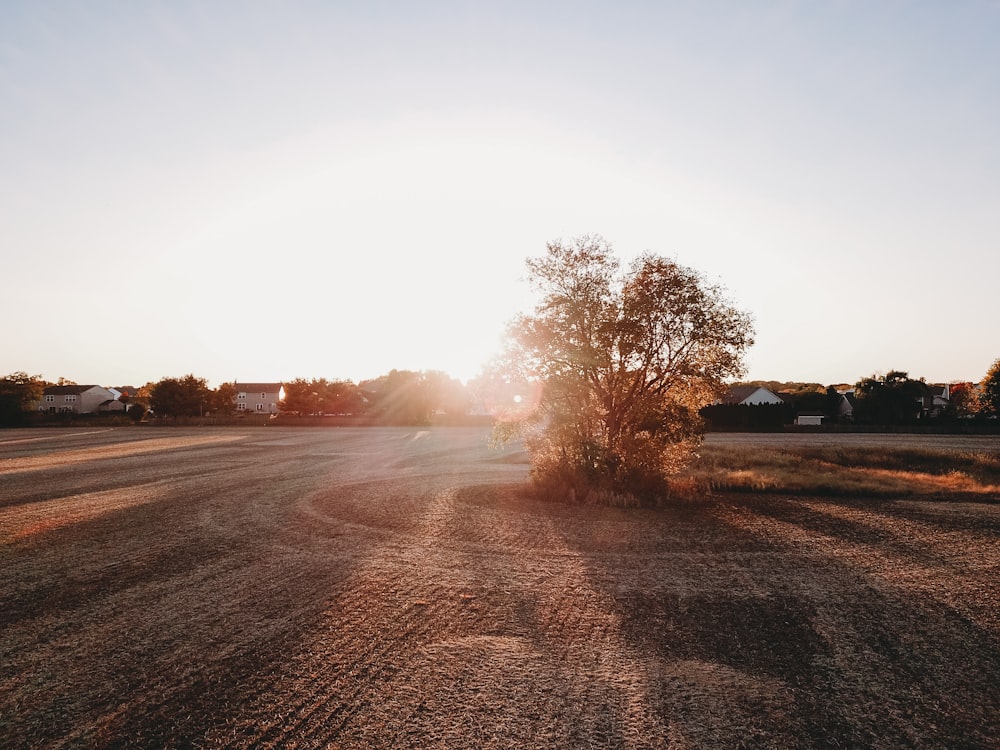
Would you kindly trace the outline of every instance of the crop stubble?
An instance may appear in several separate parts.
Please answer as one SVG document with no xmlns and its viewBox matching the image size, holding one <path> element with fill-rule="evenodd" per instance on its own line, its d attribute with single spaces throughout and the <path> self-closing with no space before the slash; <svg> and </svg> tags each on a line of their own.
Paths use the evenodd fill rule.
<svg viewBox="0 0 1000 750">
<path fill-rule="evenodd" d="M 469 429 L 133 429 L 101 431 L 9 431 L 0 433 L 0 741 L 3 747 L 144 746 L 273 747 L 993 747 L 1000 730 L 1000 625 L 998 592 L 1000 506 L 986 503 L 871 502 L 731 495 L 654 510 L 569 507 L 540 502 L 524 493 L 525 464 L 519 451 L 490 452 L 481 431 Z"/>
</svg>

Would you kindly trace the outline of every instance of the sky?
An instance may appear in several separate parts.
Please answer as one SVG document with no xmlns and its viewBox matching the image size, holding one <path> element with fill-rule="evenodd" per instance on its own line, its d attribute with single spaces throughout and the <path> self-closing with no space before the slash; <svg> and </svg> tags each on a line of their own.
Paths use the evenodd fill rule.
<svg viewBox="0 0 1000 750">
<path fill-rule="evenodd" d="M 468 380 L 501 348 L 506 322 L 533 305 L 524 260 L 543 254 L 547 242 L 600 233 L 624 262 L 650 250 L 698 270 L 755 320 L 756 342 L 747 355 L 747 379 L 843 384 L 895 369 L 932 382 L 980 380 L 1000 353 L 1000 6 L 998 0 L 791 0 L 555 2 L 47 2 L 0 2 L 0 375 L 16 371 L 103 385 L 136 385 L 193 372 L 211 385 L 324 377 L 360 381 L 397 369 L 440 370 Z"/>
</svg>

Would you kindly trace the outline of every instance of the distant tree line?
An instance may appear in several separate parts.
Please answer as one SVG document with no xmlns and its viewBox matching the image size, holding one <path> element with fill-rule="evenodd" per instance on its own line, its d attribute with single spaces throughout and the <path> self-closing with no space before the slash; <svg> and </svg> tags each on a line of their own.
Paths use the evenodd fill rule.
<svg viewBox="0 0 1000 750">
<path fill-rule="evenodd" d="M 356 384 L 350 381 L 300 378 L 284 383 L 284 398 L 278 407 L 283 414 L 298 416 L 343 416 L 364 417 L 386 424 L 425 424 L 438 414 L 454 418 L 467 415 L 472 407 L 472 388 L 440 371 L 414 371 L 393 369 L 388 374 Z"/>
<path fill-rule="evenodd" d="M 934 404 L 935 389 L 922 379 L 911 378 L 906 371 L 891 370 L 885 374 L 871 374 L 850 385 L 826 386 L 816 383 L 768 381 L 750 381 L 742 384 L 767 388 L 785 399 L 783 404 L 759 405 L 715 404 L 702 409 L 701 413 L 714 430 L 780 430 L 801 414 L 822 414 L 826 423 L 851 423 L 860 425 L 895 427 L 929 423 L 943 424 L 996 419 L 1000 414 L 1000 360 L 996 360 L 980 383 L 956 383 L 949 386 L 950 393 L 944 405 Z M 851 407 L 849 415 L 844 415 L 845 392 Z"/>
<path fill-rule="evenodd" d="M 413 425 L 427 423 L 436 415 L 458 416 L 467 414 L 472 404 L 468 389 L 459 381 L 437 371 L 423 372 L 395 369 L 385 375 L 358 383 L 347 380 L 329 380 L 325 378 L 297 378 L 283 383 L 284 396 L 278 405 L 280 414 L 292 417 L 320 416 L 363 417 L 380 423 Z M 214 390 L 208 388 L 204 379 L 188 375 L 182 378 L 167 378 L 140 389 L 139 396 L 145 406 L 157 417 L 190 417 L 211 414 L 230 416 L 237 412 L 236 399 L 238 388 L 235 383 L 224 383 Z"/>
<path fill-rule="evenodd" d="M 277 407 L 282 414 L 292 416 L 342 416 L 363 417 L 383 424 L 425 424 L 435 416 L 460 417 L 468 415 L 473 403 L 472 388 L 439 371 L 420 372 L 395 369 L 385 375 L 355 384 L 351 381 L 297 378 L 283 383 L 284 398 Z M 237 411 L 238 384 L 229 382 L 210 389 L 205 379 L 191 373 L 180 377 L 167 377 L 123 393 L 120 398 L 129 417 L 136 421 L 153 418 L 163 420 L 210 416 L 233 416 Z M 55 384 L 23 372 L 15 372 L 0 380 L 0 425 L 9 426 L 27 424 L 35 415 L 45 387 Z M 74 384 L 61 378 L 59 384 Z"/>
<path fill-rule="evenodd" d="M 351 381 L 297 378 L 284 383 L 285 398 L 278 407 L 284 415 L 316 415 L 364 417 L 387 424 L 422 424 L 435 415 L 454 417 L 466 416 L 482 393 L 483 383 L 474 382 L 467 385 L 439 371 L 392 370 L 388 374 L 356 384 Z M 787 403 L 773 407 L 718 405 L 703 408 L 701 414 L 716 429 L 779 429 L 803 412 L 822 413 L 828 422 L 840 422 L 841 391 L 851 386 L 826 386 L 816 383 L 749 381 L 783 395 Z M 189 374 L 182 377 L 166 377 L 123 394 L 121 398 L 131 419 L 186 417 L 213 415 L 232 416 L 236 411 L 237 384 L 225 383 L 210 389 L 205 379 Z M 853 384 L 854 402 L 853 422 L 866 425 L 905 426 L 929 420 L 922 402 L 931 395 L 930 386 L 903 371 L 892 370 L 887 373 L 867 376 Z M 980 383 L 953 383 L 947 407 L 929 419 L 939 422 L 997 419 L 1000 415 L 1000 359 L 995 360 Z M 46 386 L 73 383 L 63 377 L 53 383 L 18 370 L 0 379 L 0 427 L 29 424 Z"/>
</svg>

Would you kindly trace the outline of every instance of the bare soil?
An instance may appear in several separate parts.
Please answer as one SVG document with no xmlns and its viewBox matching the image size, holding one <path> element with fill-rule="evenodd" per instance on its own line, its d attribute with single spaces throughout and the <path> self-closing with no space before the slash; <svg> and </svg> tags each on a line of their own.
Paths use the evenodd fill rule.
<svg viewBox="0 0 1000 750">
<path fill-rule="evenodd" d="M 490 451 L 484 430 L 476 429 L 132 428 L 102 430 L 9 430 L 0 432 L 0 748 L 102 747 L 997 748 L 1000 731 L 1000 503 L 869 501 L 747 495 L 718 496 L 660 509 L 572 507 L 543 502 L 525 492 L 526 459 L 518 450 Z"/>
</svg>

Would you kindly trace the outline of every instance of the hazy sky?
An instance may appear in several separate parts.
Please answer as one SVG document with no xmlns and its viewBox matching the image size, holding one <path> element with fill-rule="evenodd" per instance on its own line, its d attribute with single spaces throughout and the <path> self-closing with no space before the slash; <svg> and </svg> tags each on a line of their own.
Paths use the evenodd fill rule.
<svg viewBox="0 0 1000 750">
<path fill-rule="evenodd" d="M 218 383 L 320 377 L 360 380 L 398 369 L 440 369 L 467 379 L 498 349 L 505 322 L 531 303 L 523 265 L 552 239 L 602 233 L 625 261 L 648 249 L 700 270 L 756 318 L 757 342 L 748 357 L 750 378 L 840 383 L 896 368 L 932 382 L 981 378 L 1000 351 L 1000 5 L 997 1 L 553 2 L 0 2 L 0 375 L 17 370 L 105 385 L 140 384 L 190 372 Z"/>
</svg>

